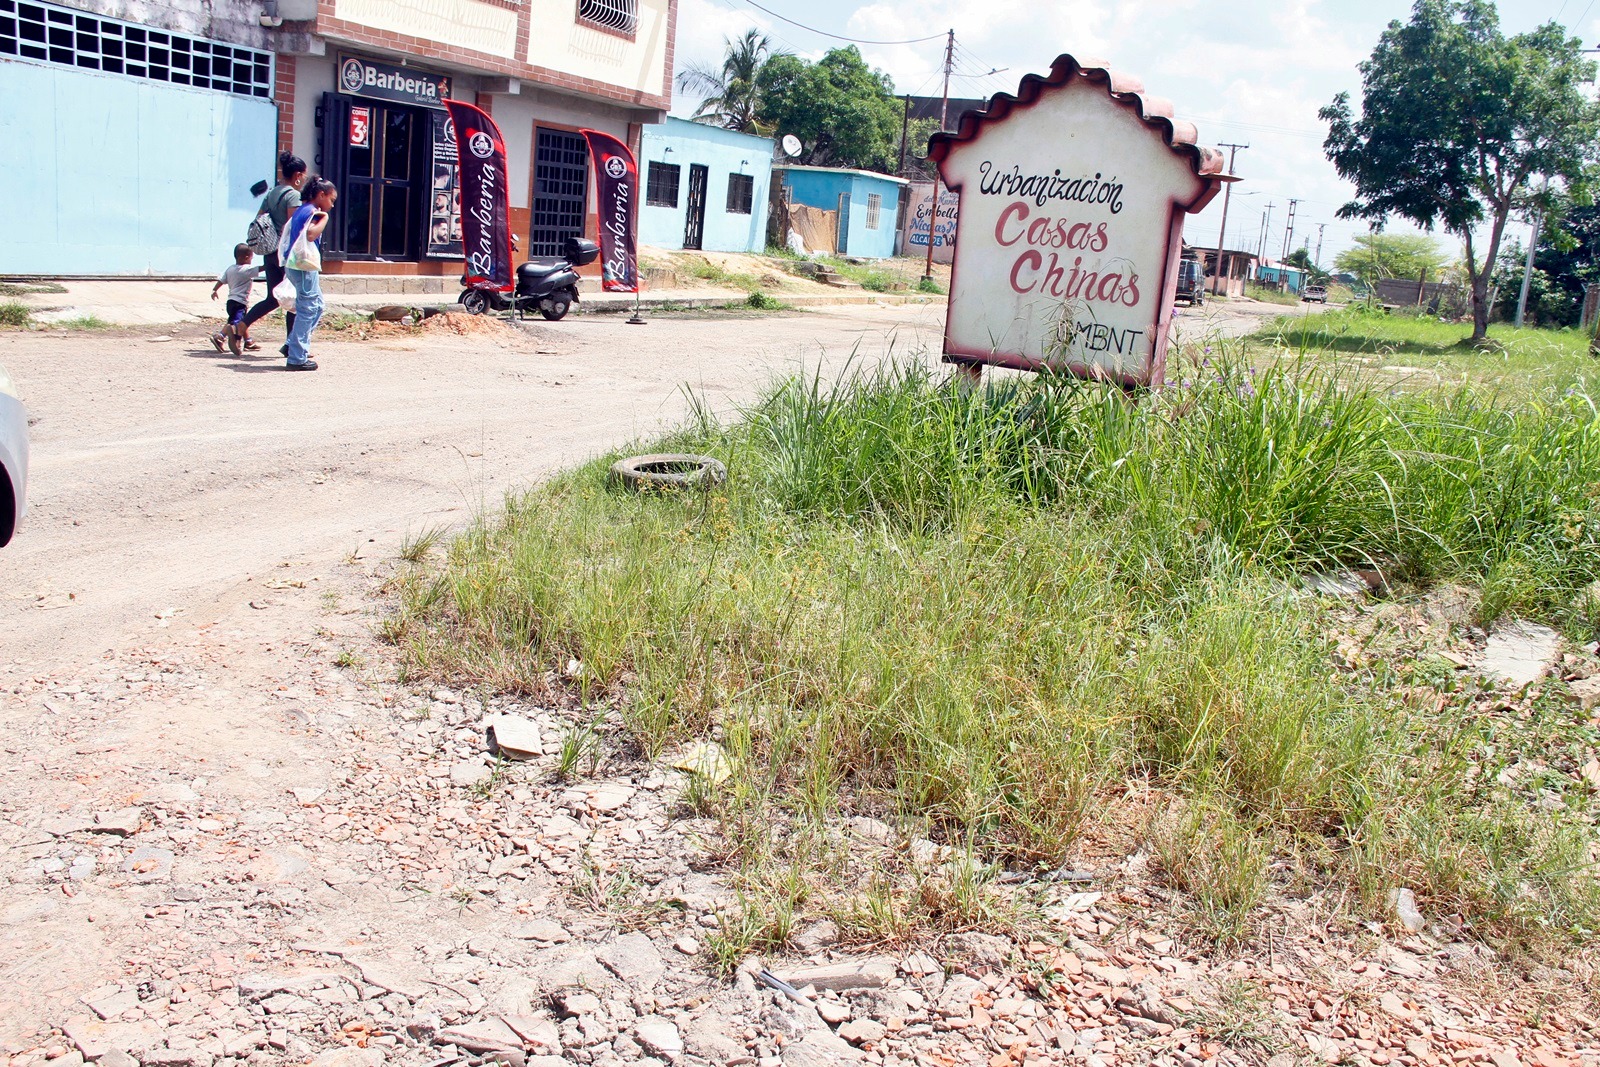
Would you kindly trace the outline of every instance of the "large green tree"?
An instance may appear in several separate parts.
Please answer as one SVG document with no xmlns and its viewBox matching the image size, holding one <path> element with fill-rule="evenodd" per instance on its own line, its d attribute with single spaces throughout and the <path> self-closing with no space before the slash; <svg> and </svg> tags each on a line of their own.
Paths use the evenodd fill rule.
<svg viewBox="0 0 1600 1067">
<path fill-rule="evenodd" d="M 888 76 L 869 67 L 854 46 L 831 50 L 815 63 L 793 56 L 777 56 L 765 64 L 760 73 L 760 120 L 779 134 L 794 134 L 804 147 L 799 162 L 811 165 L 841 166 L 892 173 L 897 164 L 903 105 L 893 94 L 893 85 Z"/>
<path fill-rule="evenodd" d="M 1340 270 L 1352 274 L 1369 286 L 1380 280 L 1392 278 L 1416 279 L 1425 271 L 1431 280 L 1437 281 L 1448 264 L 1448 258 L 1435 241 L 1422 234 L 1369 233 L 1355 236 L 1353 246 L 1336 254 L 1334 264 Z"/>
<path fill-rule="evenodd" d="M 720 69 L 704 65 L 688 65 L 676 76 L 679 89 L 702 94 L 702 101 L 692 119 L 746 133 L 766 134 L 771 132 L 759 119 L 761 92 L 759 76 L 766 63 L 781 57 L 788 57 L 789 53 L 773 49 L 770 39 L 752 28 L 737 40 L 725 39 L 725 56 Z"/>
<path fill-rule="evenodd" d="M 1347 92 L 1319 112 L 1330 127 L 1324 150 L 1341 175 L 1355 184 L 1357 197 L 1340 209 L 1341 217 L 1368 219 L 1379 227 L 1391 216 L 1401 216 L 1428 230 L 1440 228 L 1462 239 L 1472 291 L 1473 341 L 1485 338 L 1489 318 L 1488 289 L 1510 212 L 1548 197 L 1552 182 L 1570 191 L 1584 184 L 1586 166 L 1595 158 L 1600 129 L 1600 108 L 1583 90 L 1595 78 L 1595 64 L 1583 58 L 1580 41 L 1554 22 L 1508 39 L 1500 31 L 1495 7 L 1486 0 L 1416 0 L 1409 23 L 1390 22 L 1370 58 L 1362 63 L 1363 96 L 1360 116 L 1354 115 Z"/>
</svg>

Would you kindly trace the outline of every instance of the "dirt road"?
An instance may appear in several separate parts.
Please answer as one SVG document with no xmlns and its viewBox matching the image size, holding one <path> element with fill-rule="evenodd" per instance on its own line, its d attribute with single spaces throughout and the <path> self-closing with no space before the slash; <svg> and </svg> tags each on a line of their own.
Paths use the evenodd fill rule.
<svg viewBox="0 0 1600 1067">
<path fill-rule="evenodd" d="M 0 334 L 0 352 L 35 415 L 31 520 L 0 565 L 0 1048 L 24 1066 L 186 1067 L 313 1062 L 319 1067 L 442 1064 L 499 1051 L 507 1064 L 745 1063 L 792 1067 L 872 1061 L 986 1064 L 1022 1046 L 1032 1062 L 1145 1062 L 1153 1033 L 1178 1063 L 1243 1063 L 1231 1051 L 1118 1007 L 1123 985 L 1159 1020 L 1164 996 L 1205 999 L 1213 963 L 1175 950 L 1148 901 L 1059 889 L 1074 951 L 1045 969 L 1071 968 L 1089 1014 L 1042 1005 L 1022 971 L 1002 965 L 1023 947 L 974 933 L 941 944 L 942 964 L 908 950 L 815 972 L 828 987 L 814 1009 L 758 989 L 751 975 L 715 980 L 702 952 L 738 904 L 723 875 L 693 866 L 713 827 L 676 804 L 677 773 L 611 752 L 580 782 L 558 782 L 552 772 L 578 711 L 406 686 L 373 632 L 402 537 L 495 507 L 504 491 L 679 420 L 692 390 L 727 411 L 784 368 L 938 351 L 939 308 L 850 307 L 781 315 L 690 315 L 636 327 L 606 316 L 486 336 L 435 334 L 320 343 L 317 374 L 285 374 L 276 359 L 217 355 L 199 333 Z M 536 733 L 526 763 L 498 764 L 485 753 L 483 717 L 502 712 L 525 716 Z M 781 972 L 802 987 L 838 938 L 825 921 L 801 930 Z M 1437 1026 L 1509 1034 L 1511 1024 L 1487 1010 L 1443 1016 Z M 1246 331 L 1260 320 L 1230 304 L 1210 312 L 1208 332 Z M 929 848 L 875 824 L 856 849 Z M 1374 956 L 1370 982 L 1435 964 Z"/>
<path fill-rule="evenodd" d="M 0 558 L 0 643 L 14 664 L 89 656 L 143 634 L 286 560 L 324 562 L 391 551 L 400 536 L 496 504 L 504 490 L 677 421 L 691 389 L 726 411 L 781 367 L 845 357 L 858 343 L 865 354 L 935 348 L 939 321 L 928 307 L 862 307 L 777 316 L 699 315 L 630 326 L 617 316 L 583 317 L 513 335 L 472 338 L 442 334 L 320 345 L 322 371 L 286 375 L 276 354 L 240 359 L 216 353 L 193 328 L 169 341 L 151 342 L 162 332 L 0 334 L 0 359 L 17 378 L 33 419 L 32 508 L 25 533 Z"/>
</svg>

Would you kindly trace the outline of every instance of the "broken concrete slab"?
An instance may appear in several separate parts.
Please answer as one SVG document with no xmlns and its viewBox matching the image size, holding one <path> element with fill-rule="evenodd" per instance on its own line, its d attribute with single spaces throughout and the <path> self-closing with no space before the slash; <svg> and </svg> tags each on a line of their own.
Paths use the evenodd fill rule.
<svg viewBox="0 0 1600 1067">
<path fill-rule="evenodd" d="M 881 988 L 895 978 L 897 971 L 895 961 L 885 957 L 871 957 L 835 964 L 787 969 L 776 974 L 798 990 L 810 986 L 820 990 L 845 991 L 854 989 Z"/>
<path fill-rule="evenodd" d="M 478 1022 L 439 1030 L 434 1037 L 435 1043 L 450 1043 L 474 1052 L 521 1051 L 524 1041 L 518 1033 L 499 1018 L 494 1018 Z"/>
<path fill-rule="evenodd" d="M 660 979 L 665 970 L 665 962 L 659 950 L 651 939 L 643 933 L 631 933 L 620 936 L 596 951 L 596 958 L 624 981 L 635 985 L 650 986 Z"/>
<path fill-rule="evenodd" d="M 86 828 L 92 832 L 107 833 L 119 836 L 129 836 L 138 832 L 142 825 L 142 810 L 137 807 L 130 807 L 111 812 L 101 812 L 95 814 L 93 825 Z"/>
<path fill-rule="evenodd" d="M 536 723 L 519 715 L 509 714 L 499 714 L 485 719 L 483 724 L 489 749 L 492 753 L 516 760 L 524 760 L 543 757 L 543 742 L 541 733 Z"/>
<path fill-rule="evenodd" d="M 1518 620 L 1498 627 L 1490 634 L 1479 660 L 1479 669 L 1485 674 L 1508 682 L 1518 689 L 1526 688 L 1545 674 L 1555 663 L 1560 653 L 1561 639 L 1557 632 L 1544 626 Z"/>
<path fill-rule="evenodd" d="M 684 1053 L 684 1042 L 676 1024 L 665 1017 L 652 1015 L 640 1018 L 635 1025 L 634 1036 L 641 1046 L 649 1053 L 669 1059 L 675 1059 Z"/>
</svg>

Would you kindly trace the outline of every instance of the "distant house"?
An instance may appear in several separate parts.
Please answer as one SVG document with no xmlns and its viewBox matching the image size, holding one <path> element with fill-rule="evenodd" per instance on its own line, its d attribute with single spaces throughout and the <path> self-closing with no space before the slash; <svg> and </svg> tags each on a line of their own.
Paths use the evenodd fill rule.
<svg viewBox="0 0 1600 1067">
<path fill-rule="evenodd" d="M 810 226 L 811 236 L 802 231 L 808 250 L 832 252 L 867 258 L 885 258 L 894 256 L 898 232 L 901 190 L 908 185 L 907 180 L 873 172 L 849 169 L 805 166 L 777 166 L 772 171 L 782 182 L 792 215 L 798 207 L 835 214 L 832 249 L 814 247 L 819 241 L 819 226 Z"/>
<path fill-rule="evenodd" d="M 1232 297 L 1243 296 L 1245 281 L 1251 277 L 1251 272 L 1258 257 L 1250 252 L 1224 249 L 1222 253 L 1223 279 L 1222 294 Z M 1217 293 L 1217 253 L 1215 249 L 1193 249 L 1194 253 L 1203 263 L 1206 280 L 1206 294 Z"/>
<path fill-rule="evenodd" d="M 639 219 L 639 243 L 670 249 L 691 249 L 732 252 L 761 252 L 765 246 L 774 141 L 670 116 L 663 124 L 644 127 L 641 140 L 640 167 L 645 196 Z"/>
<path fill-rule="evenodd" d="M 1264 261 L 1257 266 L 1255 279 L 1258 283 L 1285 291 L 1295 293 L 1301 292 L 1307 280 L 1307 270 L 1284 263 Z"/>
</svg>

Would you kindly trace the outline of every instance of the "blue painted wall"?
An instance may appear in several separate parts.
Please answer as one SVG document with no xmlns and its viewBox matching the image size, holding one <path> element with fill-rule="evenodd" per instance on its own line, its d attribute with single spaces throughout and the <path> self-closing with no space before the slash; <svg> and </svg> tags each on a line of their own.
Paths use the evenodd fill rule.
<svg viewBox="0 0 1600 1067">
<path fill-rule="evenodd" d="M 242 239 L 259 203 L 248 191 L 256 180 L 273 178 L 277 109 L 271 102 L 213 91 L 178 88 L 134 78 L 0 59 L 0 190 L 0 274 L 87 275 L 213 275 L 232 260 L 232 247 Z"/>
<path fill-rule="evenodd" d="M 1260 265 L 1257 269 L 1256 281 L 1273 286 L 1284 283 L 1289 292 L 1299 293 L 1305 281 L 1306 274 L 1303 270 L 1288 267 Z"/>
<path fill-rule="evenodd" d="M 832 211 L 839 211 L 841 194 L 849 193 L 848 218 L 841 221 L 840 229 L 846 236 L 845 254 L 869 258 L 886 258 L 894 255 L 902 181 L 861 171 L 789 167 L 780 169 L 785 185 L 789 187 L 791 202 Z M 868 194 L 881 196 L 881 206 L 876 228 L 868 228 Z"/>
<path fill-rule="evenodd" d="M 642 185 L 648 182 L 649 162 L 665 163 L 680 168 L 677 207 L 653 206 L 646 202 L 640 211 L 639 243 L 670 249 L 682 249 L 688 211 L 689 165 L 698 163 L 708 167 L 706 206 L 702 243 L 703 251 L 759 252 L 765 249 L 773 141 L 681 119 L 669 118 L 663 124 L 644 127 L 641 140 L 640 177 Z M 743 174 L 753 177 L 752 210 L 748 215 L 726 211 L 729 174 Z"/>
</svg>

